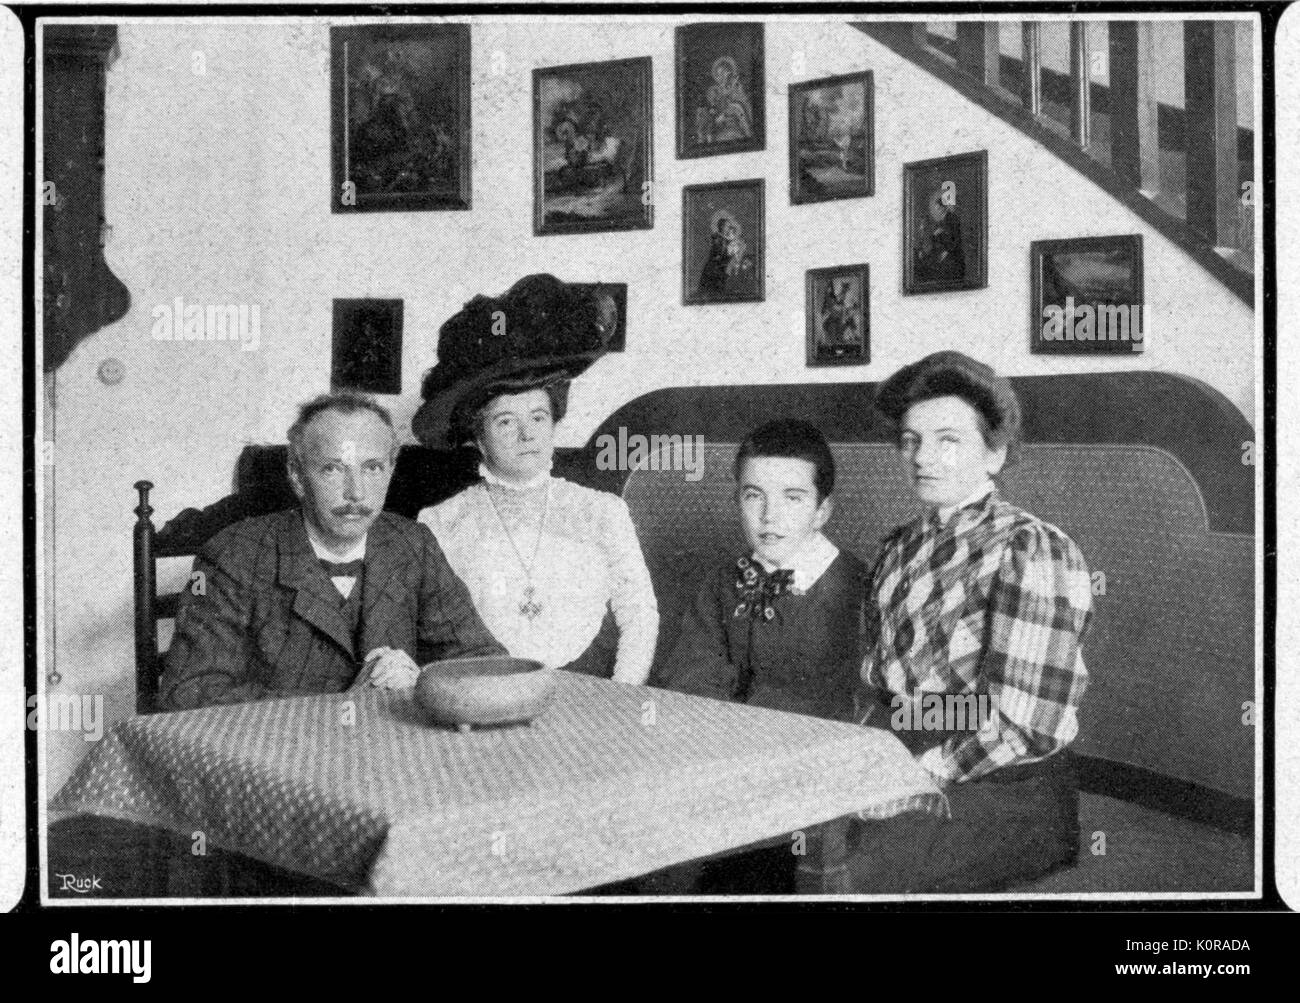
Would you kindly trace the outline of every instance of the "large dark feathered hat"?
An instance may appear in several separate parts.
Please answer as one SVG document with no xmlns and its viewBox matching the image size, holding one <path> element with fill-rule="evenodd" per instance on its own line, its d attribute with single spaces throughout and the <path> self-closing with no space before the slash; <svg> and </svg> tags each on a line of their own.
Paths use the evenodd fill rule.
<svg viewBox="0 0 1300 1003">
<path fill-rule="evenodd" d="M 612 297 L 564 282 L 548 274 L 534 274 L 521 279 L 505 293 L 495 297 L 477 295 L 440 328 L 436 365 L 426 373 L 421 390 L 424 403 L 411 421 L 414 433 L 427 447 L 446 448 L 460 445 L 470 436 L 473 414 L 498 393 L 513 393 L 576 377 L 604 353 L 617 323 L 617 310 Z"/>
</svg>

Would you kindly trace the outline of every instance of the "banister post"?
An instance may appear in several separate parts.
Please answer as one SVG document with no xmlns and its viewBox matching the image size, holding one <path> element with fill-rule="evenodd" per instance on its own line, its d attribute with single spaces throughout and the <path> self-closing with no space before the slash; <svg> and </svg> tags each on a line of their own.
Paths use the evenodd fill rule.
<svg viewBox="0 0 1300 1003">
<path fill-rule="evenodd" d="M 1021 97 L 1023 108 L 1035 118 L 1042 114 L 1041 86 L 1042 75 L 1041 66 L 1041 31 L 1039 22 L 1023 22 L 1022 27 L 1022 74 Z"/>
<path fill-rule="evenodd" d="M 1091 106 L 1090 58 L 1087 31 L 1088 21 L 1070 23 L 1070 85 L 1071 135 L 1076 144 L 1085 150 L 1090 146 L 1091 138 L 1090 126 Z"/>
<path fill-rule="evenodd" d="M 999 81 L 999 52 L 998 22 L 956 22 L 956 60 L 958 68 L 985 85 L 996 85 Z"/>
<path fill-rule="evenodd" d="M 1235 37 L 1235 24 L 1231 21 L 1188 20 L 1184 23 L 1187 209 L 1186 225 L 1217 247 L 1236 247 L 1238 211 L 1240 196 L 1238 173 Z"/>
<path fill-rule="evenodd" d="M 1131 187 L 1149 196 L 1156 194 L 1159 188 L 1158 111 L 1153 78 L 1155 62 L 1153 24 L 1147 21 L 1113 21 L 1108 23 L 1111 127 L 1111 169 Z"/>
</svg>

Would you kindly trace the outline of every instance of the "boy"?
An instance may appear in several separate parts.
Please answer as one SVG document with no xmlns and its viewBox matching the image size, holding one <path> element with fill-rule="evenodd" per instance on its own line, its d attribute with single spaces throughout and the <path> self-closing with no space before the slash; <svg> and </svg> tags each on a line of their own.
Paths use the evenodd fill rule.
<svg viewBox="0 0 1300 1003">
<path fill-rule="evenodd" d="M 853 696 L 858 685 L 860 612 L 869 572 L 859 559 L 833 545 L 821 532 L 831 515 L 835 465 L 826 440 L 813 425 L 800 420 L 779 420 L 761 426 L 746 437 L 735 459 L 736 494 L 741 524 L 751 552 L 709 574 L 684 616 L 681 633 L 659 676 L 664 686 L 679 691 L 840 720 L 853 720 Z"/>
<path fill-rule="evenodd" d="M 752 431 L 739 448 L 734 467 L 739 517 L 750 552 L 723 565 L 705 579 L 684 616 L 681 633 L 658 678 L 661 685 L 684 692 L 793 712 L 843 720 L 854 720 L 854 694 L 859 686 L 861 610 L 869 571 L 856 556 L 840 550 L 820 532 L 831 516 L 835 469 L 833 458 L 823 435 L 807 421 L 778 420 Z M 641 894 L 787 894 L 795 892 L 796 858 L 788 845 L 741 853 L 710 862 L 679 865 L 639 880 Z"/>
</svg>

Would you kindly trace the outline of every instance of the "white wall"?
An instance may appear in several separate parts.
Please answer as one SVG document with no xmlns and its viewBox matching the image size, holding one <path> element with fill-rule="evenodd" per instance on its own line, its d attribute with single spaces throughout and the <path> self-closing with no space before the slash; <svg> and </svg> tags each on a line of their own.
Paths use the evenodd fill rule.
<svg viewBox="0 0 1300 1003">
<path fill-rule="evenodd" d="M 64 692 L 103 693 L 113 718 L 130 713 L 133 702 L 130 561 L 132 481 L 154 480 L 156 521 L 227 494 L 236 457 L 246 443 L 281 441 L 298 402 L 328 387 L 333 297 L 400 297 L 405 300 L 404 395 L 388 401 L 404 424 L 415 410 L 421 374 L 433 362 L 438 326 L 474 294 L 500 292 L 529 271 L 629 284 L 628 351 L 601 360 L 575 387 L 559 444 L 579 445 L 612 409 L 654 388 L 688 384 L 877 380 L 933 349 L 959 347 L 1011 375 L 1138 368 L 1167 369 L 1202 378 L 1253 418 L 1253 313 L 1175 247 L 1040 147 L 843 23 L 786 20 L 767 24 L 767 150 L 685 162 L 674 159 L 673 21 L 645 19 L 620 23 L 479 21 L 473 28 L 473 204 L 470 212 L 331 215 L 328 27 L 324 24 L 136 24 L 120 28 L 120 56 L 107 77 L 106 215 L 113 228 L 105 254 L 133 297 L 127 317 L 82 343 L 55 380 L 55 654 Z M 653 56 L 656 211 L 654 229 L 598 236 L 532 236 L 531 71 L 536 66 L 646 55 Z M 1051 358 L 1029 354 L 1029 242 L 1036 238 L 1142 232 L 1151 330 L 1145 355 L 1123 359 Z M 902 297 L 900 272 L 903 162 L 978 149 L 990 151 L 990 287 L 981 291 Z M 792 82 L 865 68 L 876 72 L 876 196 L 801 207 L 788 204 L 787 87 Z M 767 300 L 757 305 L 681 306 L 681 186 L 753 177 L 767 179 Z M 806 369 L 804 362 L 804 272 L 809 268 L 858 262 L 871 264 L 872 364 L 852 369 Z M 179 295 L 194 303 L 259 305 L 261 345 L 249 353 L 228 342 L 158 342 L 151 339 L 152 308 Z M 76 736 L 51 734 L 49 785 L 54 792 L 87 746 Z M 109 356 L 123 361 L 125 379 L 107 387 L 94 374 Z"/>
</svg>

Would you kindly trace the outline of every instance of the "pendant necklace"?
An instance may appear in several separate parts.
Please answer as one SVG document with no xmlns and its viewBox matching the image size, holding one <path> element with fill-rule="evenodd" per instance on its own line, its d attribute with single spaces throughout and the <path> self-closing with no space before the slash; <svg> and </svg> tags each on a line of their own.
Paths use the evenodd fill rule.
<svg viewBox="0 0 1300 1003">
<path fill-rule="evenodd" d="M 531 560 L 525 562 L 521 553 L 503 518 L 490 489 L 485 485 L 485 490 L 502 530 L 526 576 L 526 581 L 522 593 L 522 599 L 518 607 L 519 614 L 528 620 L 530 624 L 543 612 L 544 606 L 535 599 L 536 588 L 533 579 L 533 572 L 544 533 L 549 509 L 551 486 L 548 479 L 544 500 L 542 516 Z"/>
</svg>

